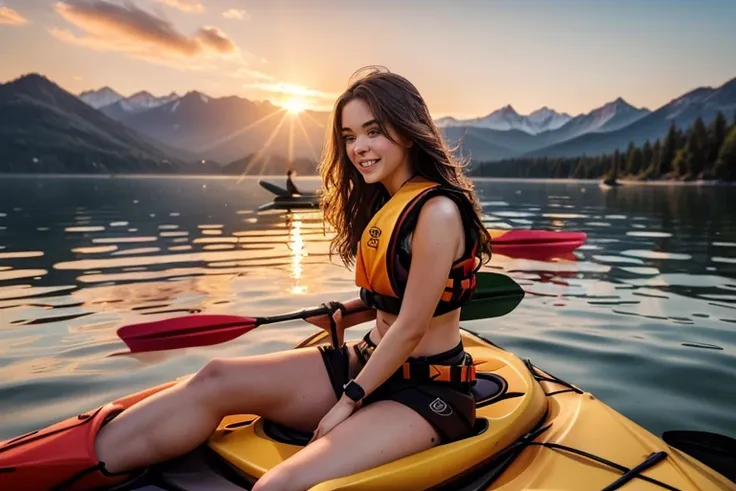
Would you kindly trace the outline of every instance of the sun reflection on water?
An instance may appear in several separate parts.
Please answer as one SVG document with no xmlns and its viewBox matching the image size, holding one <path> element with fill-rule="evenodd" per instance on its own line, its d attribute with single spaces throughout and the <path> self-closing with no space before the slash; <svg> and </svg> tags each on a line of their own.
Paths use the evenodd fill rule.
<svg viewBox="0 0 736 491">
<path fill-rule="evenodd" d="M 292 257 L 291 266 L 291 278 L 295 281 L 292 287 L 289 291 L 294 294 L 303 294 L 307 292 L 309 286 L 301 284 L 303 268 L 302 263 L 303 257 L 307 257 L 309 252 L 305 251 L 304 242 L 302 235 L 302 228 L 303 224 L 301 214 L 297 213 L 292 214 L 290 212 L 287 216 L 287 226 L 289 230 L 289 238 L 288 247 L 291 252 Z"/>
</svg>

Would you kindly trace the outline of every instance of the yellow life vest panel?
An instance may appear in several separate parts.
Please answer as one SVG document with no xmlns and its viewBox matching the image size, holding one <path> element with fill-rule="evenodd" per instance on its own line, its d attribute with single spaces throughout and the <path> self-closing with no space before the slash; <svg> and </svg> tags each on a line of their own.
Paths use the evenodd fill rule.
<svg viewBox="0 0 736 491">
<path fill-rule="evenodd" d="M 439 195 L 447 196 L 454 200 L 460 209 L 466 234 L 466 246 L 464 255 L 453 263 L 444 292 L 434 314 L 436 316 L 457 309 L 471 299 L 476 285 L 475 274 L 481 266 L 479 240 L 472 232 L 472 221 L 469 214 L 475 212 L 463 193 L 442 186 L 433 182 L 410 182 L 403 185 L 374 215 L 363 231 L 357 250 L 355 284 L 359 287 L 362 300 L 368 305 L 387 312 L 398 314 L 406 285 L 411 258 L 410 245 L 412 236 L 422 205 L 432 197 Z"/>
</svg>

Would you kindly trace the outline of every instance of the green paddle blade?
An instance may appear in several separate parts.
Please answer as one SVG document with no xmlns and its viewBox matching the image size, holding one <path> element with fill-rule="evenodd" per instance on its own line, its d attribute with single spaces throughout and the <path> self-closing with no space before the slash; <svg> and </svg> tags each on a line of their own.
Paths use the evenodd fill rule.
<svg viewBox="0 0 736 491">
<path fill-rule="evenodd" d="M 467 321 L 505 316 L 517 307 L 524 297 L 524 291 L 514 280 L 504 274 L 489 272 L 478 272 L 477 277 L 477 282 L 475 294 L 471 301 L 462 307 L 461 314 L 461 321 Z"/>
</svg>

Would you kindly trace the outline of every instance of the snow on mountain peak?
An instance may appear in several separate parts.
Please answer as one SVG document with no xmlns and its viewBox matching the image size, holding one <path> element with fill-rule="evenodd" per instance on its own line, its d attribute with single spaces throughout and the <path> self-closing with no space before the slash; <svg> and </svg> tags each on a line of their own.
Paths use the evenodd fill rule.
<svg viewBox="0 0 736 491">
<path fill-rule="evenodd" d="M 109 87 L 105 86 L 97 90 L 90 90 L 82 92 L 78 97 L 87 104 L 96 109 L 115 103 L 123 99 L 124 97 Z"/>
<path fill-rule="evenodd" d="M 96 109 L 102 109 L 108 106 L 117 105 L 116 111 L 122 111 L 126 113 L 136 113 L 157 107 L 180 98 L 175 92 L 164 96 L 158 97 L 145 90 L 137 92 L 129 97 L 123 96 L 109 87 L 104 87 L 100 89 L 82 92 L 78 97 L 83 101 Z"/>
<path fill-rule="evenodd" d="M 140 111 L 158 107 L 174 100 L 178 99 L 178 95 L 173 92 L 167 96 L 156 97 L 147 91 L 141 91 L 134 94 L 126 99 L 127 104 L 135 111 Z"/>
<path fill-rule="evenodd" d="M 535 120 L 543 119 L 549 117 L 549 116 L 557 113 L 546 106 L 544 106 L 534 111 L 528 115 L 529 118 Z"/>
<path fill-rule="evenodd" d="M 187 104 L 197 104 L 202 103 L 206 104 L 210 101 L 210 97 L 203 93 L 195 90 L 193 90 L 185 93 L 185 94 L 181 99 Z"/>
<path fill-rule="evenodd" d="M 503 114 L 512 115 L 518 115 L 517 111 L 515 110 L 511 104 L 507 104 L 498 111 L 496 112 L 499 112 Z"/>
<path fill-rule="evenodd" d="M 559 113 L 552 109 L 544 105 L 543 107 L 534 111 L 526 117 L 538 132 L 536 133 L 557 129 L 573 118 L 568 113 Z"/>
<path fill-rule="evenodd" d="M 561 114 L 545 106 L 527 115 L 520 115 L 510 103 L 483 117 L 460 120 L 450 117 L 439 118 L 436 122 L 440 127 L 463 126 L 469 126 L 485 128 L 502 131 L 515 130 L 520 130 L 530 134 L 537 134 L 541 132 L 559 128 L 572 118 L 567 113 Z"/>
</svg>

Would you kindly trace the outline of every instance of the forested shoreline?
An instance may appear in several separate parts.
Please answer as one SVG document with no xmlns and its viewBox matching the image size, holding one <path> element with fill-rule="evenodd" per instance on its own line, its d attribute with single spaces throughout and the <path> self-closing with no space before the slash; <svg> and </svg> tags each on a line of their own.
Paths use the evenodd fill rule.
<svg viewBox="0 0 736 491">
<path fill-rule="evenodd" d="M 653 142 L 648 140 L 641 146 L 630 144 L 627 150 L 595 156 L 583 156 L 572 158 L 553 158 L 545 157 L 508 159 L 492 162 L 473 162 L 468 173 L 472 177 L 600 179 L 610 182 L 620 179 L 639 180 L 676 180 L 680 181 L 703 180 L 736 181 L 736 111 L 730 124 L 720 110 L 708 126 L 699 116 L 690 127 L 683 129 L 672 123 L 666 136 Z"/>
</svg>

